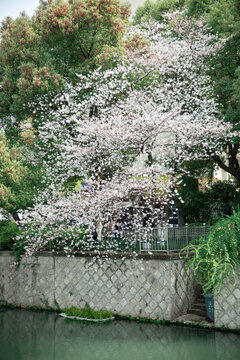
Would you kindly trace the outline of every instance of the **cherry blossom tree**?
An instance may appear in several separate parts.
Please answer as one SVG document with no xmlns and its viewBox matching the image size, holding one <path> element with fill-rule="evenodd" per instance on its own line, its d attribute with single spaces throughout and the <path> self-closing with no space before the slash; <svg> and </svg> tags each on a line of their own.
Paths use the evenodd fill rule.
<svg viewBox="0 0 240 360">
<path fill-rule="evenodd" d="M 118 250 L 120 245 L 116 238 L 107 243 L 103 235 L 106 230 L 119 234 L 132 228 L 135 232 L 142 228 L 148 229 L 163 223 L 167 220 L 166 211 L 177 192 L 178 179 L 175 172 L 176 168 L 180 169 L 183 161 L 200 158 L 221 153 L 222 147 L 231 136 L 229 128 L 220 118 L 217 102 L 214 98 L 210 79 L 207 74 L 206 58 L 213 55 L 221 45 L 216 37 L 208 33 L 201 22 L 192 23 L 188 18 L 179 21 L 177 13 L 166 15 L 168 23 L 159 24 L 152 21 L 139 27 L 131 28 L 125 40 L 129 44 L 127 52 L 123 58 L 117 58 L 113 67 L 107 70 L 99 68 L 85 75 L 78 75 L 79 81 L 77 85 L 68 84 L 65 93 L 54 100 L 58 105 L 57 110 L 52 112 L 53 105 L 40 100 L 35 105 L 36 111 L 49 119 L 39 130 L 38 139 L 41 145 L 37 153 L 36 162 L 41 158 L 46 167 L 45 180 L 48 188 L 40 195 L 33 210 L 24 213 L 22 224 L 26 229 L 24 236 L 26 244 L 25 249 L 28 254 L 51 246 L 55 249 L 63 248 L 67 252 L 74 250 Z M 133 248 L 135 239 L 132 232 L 132 241 L 127 245 Z M 135 43 L 141 42 L 141 46 L 130 46 Z M 74 185 L 69 187 L 72 179 Z M 94 234 L 97 230 L 97 241 Z"/>
</svg>

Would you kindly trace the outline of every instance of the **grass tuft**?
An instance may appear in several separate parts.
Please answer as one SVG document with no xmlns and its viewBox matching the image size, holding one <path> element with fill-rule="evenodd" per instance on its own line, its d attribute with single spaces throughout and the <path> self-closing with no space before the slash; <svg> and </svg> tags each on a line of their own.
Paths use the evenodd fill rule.
<svg viewBox="0 0 240 360">
<path fill-rule="evenodd" d="M 71 316 L 75 316 L 83 318 L 92 319 L 104 319 L 113 317 L 113 313 L 111 311 L 105 310 L 95 310 L 91 309 L 89 305 L 86 305 L 85 308 L 80 309 L 75 307 L 67 308 L 62 309 L 62 310 L 66 315 Z"/>
</svg>

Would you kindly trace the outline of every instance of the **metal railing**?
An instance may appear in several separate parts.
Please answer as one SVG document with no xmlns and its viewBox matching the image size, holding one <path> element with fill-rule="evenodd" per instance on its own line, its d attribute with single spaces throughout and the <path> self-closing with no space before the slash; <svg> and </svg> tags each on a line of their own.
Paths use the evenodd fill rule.
<svg viewBox="0 0 240 360">
<path fill-rule="evenodd" d="M 150 251 L 153 252 L 172 252 L 179 251 L 189 244 L 197 244 L 200 237 L 206 237 L 210 231 L 210 226 L 202 225 L 204 226 L 189 226 L 187 225 L 183 227 L 158 227 L 149 229 L 143 228 L 136 230 L 125 230 L 112 233 L 105 231 L 103 235 L 103 242 L 110 244 L 115 244 L 115 246 L 122 250 L 134 250 L 140 252 Z"/>
</svg>

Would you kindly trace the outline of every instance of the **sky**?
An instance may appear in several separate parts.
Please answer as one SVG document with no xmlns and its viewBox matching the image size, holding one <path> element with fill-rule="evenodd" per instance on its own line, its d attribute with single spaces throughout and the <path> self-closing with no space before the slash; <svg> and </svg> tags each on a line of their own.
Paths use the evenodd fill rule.
<svg viewBox="0 0 240 360">
<path fill-rule="evenodd" d="M 38 6 L 39 2 L 39 0 L 0 0 L 0 21 L 2 21 L 5 17 L 10 16 L 15 19 L 19 15 L 21 11 L 26 11 L 27 15 L 31 16 L 35 13 L 34 12 Z M 135 11 L 137 7 L 143 5 L 145 1 L 146 0 L 128 0 L 131 4 L 132 6 L 132 10 Z"/>
</svg>

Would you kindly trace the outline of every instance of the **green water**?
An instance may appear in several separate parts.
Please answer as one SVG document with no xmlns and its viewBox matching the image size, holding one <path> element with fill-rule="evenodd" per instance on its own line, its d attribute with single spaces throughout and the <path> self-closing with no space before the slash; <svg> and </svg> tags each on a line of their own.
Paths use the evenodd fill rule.
<svg viewBox="0 0 240 360">
<path fill-rule="evenodd" d="M 217 360 L 240 360 L 240 334 L 224 333 L 198 329 L 123 321 L 116 321 L 106 324 L 92 324 L 63 319 L 54 313 L 13 310 L 0 311 L 0 360 L 128 360 Z"/>
</svg>

